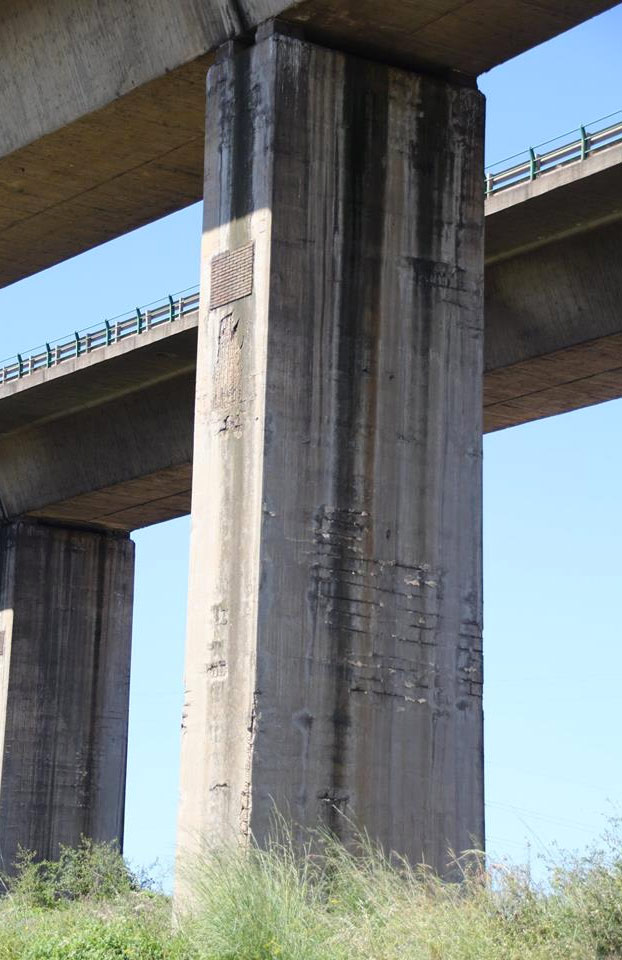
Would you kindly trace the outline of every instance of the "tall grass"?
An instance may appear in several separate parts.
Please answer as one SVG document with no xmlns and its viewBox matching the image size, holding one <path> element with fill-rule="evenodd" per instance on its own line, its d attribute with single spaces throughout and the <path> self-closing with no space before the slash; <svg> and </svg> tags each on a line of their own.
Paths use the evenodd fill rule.
<svg viewBox="0 0 622 960">
<path fill-rule="evenodd" d="M 58 864 L 37 864 L 26 855 L 0 904 L 0 960 L 308 960 L 507 960 L 614 960 L 622 957 L 622 845 L 616 833 L 601 850 L 591 850 L 585 857 L 562 857 L 541 886 L 533 882 L 528 871 L 487 864 L 472 854 L 462 860 L 463 876 L 461 883 L 444 883 L 427 870 L 388 860 L 363 837 L 352 853 L 328 836 L 314 835 L 313 844 L 301 853 L 281 828 L 267 848 L 215 850 L 187 866 L 186 885 L 192 888 L 192 907 L 172 925 L 170 900 L 143 888 L 111 847 L 85 843 L 76 851 L 64 851 Z"/>
<path fill-rule="evenodd" d="M 462 861 L 462 882 L 444 883 L 428 870 L 389 860 L 362 838 L 356 851 L 350 853 L 328 836 L 321 837 L 320 851 L 298 857 L 286 834 L 263 849 L 216 851 L 193 866 L 194 912 L 185 921 L 186 934 L 200 956 L 216 960 L 459 960 L 599 960 L 622 957 L 622 844 L 604 851 L 593 850 L 583 859 L 568 858 L 551 870 L 547 884 L 535 885 L 527 871 L 500 865 L 485 865 L 482 857 L 472 853 Z"/>
</svg>

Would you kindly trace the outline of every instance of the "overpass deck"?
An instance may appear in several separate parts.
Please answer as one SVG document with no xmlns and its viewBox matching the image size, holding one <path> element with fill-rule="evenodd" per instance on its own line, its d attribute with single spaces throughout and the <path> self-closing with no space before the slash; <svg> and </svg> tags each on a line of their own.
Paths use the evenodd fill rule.
<svg viewBox="0 0 622 960">
<path fill-rule="evenodd" d="M 568 229 L 586 229 L 581 221 L 577 221 L 578 211 L 585 220 L 586 202 L 592 197 L 589 215 L 591 224 L 610 218 L 617 219 L 620 211 L 610 209 L 610 193 L 603 197 L 602 190 L 595 196 L 604 202 L 602 209 L 594 211 L 593 182 L 589 181 L 587 194 L 577 195 L 576 182 L 607 169 L 617 170 L 621 153 L 610 148 L 622 146 L 622 110 L 551 140 L 487 167 L 485 178 L 488 224 L 486 263 L 490 264 L 552 240 L 553 235 L 568 234 Z M 199 284 L 130 312 L 78 331 L 69 337 L 45 344 L 24 355 L 18 354 L 0 364 L 0 387 L 23 377 L 90 354 L 94 351 L 145 333 L 158 326 L 173 322 L 198 310 Z M 517 203 L 550 194 L 552 188 L 556 189 L 574 184 L 573 203 L 569 206 L 559 202 L 557 192 L 543 210 L 541 205 L 535 210 L 525 207 L 527 219 L 514 209 Z M 505 219 L 498 215 L 511 209 L 511 220 L 500 239 L 498 223 Z M 587 169 L 575 165 L 590 160 Z M 546 223 L 546 235 L 542 235 L 542 222 Z M 547 179 L 554 174 L 554 182 Z M 498 201 L 501 191 L 505 195 Z"/>
<path fill-rule="evenodd" d="M 6 0 L 0 6 L 0 104 L 3 137 L 0 146 L 0 285 L 11 283 L 202 198 L 205 106 L 205 75 L 220 45 L 235 38 L 249 42 L 258 26 L 273 16 L 290 21 L 312 41 L 376 59 L 473 83 L 478 74 L 616 5 L 614 0 L 482 0 L 324 0 L 132 0 L 101 0 L 96 4 L 73 4 L 63 0 Z"/>
<path fill-rule="evenodd" d="M 194 288 L 43 347 L 0 364 L 0 508 L 7 518 L 25 513 L 59 520 L 129 530 L 190 512 L 198 301 L 198 290 Z M 575 149 L 554 166 L 542 154 L 533 175 L 497 172 L 486 202 L 486 321 L 484 393 L 484 427 L 492 431 L 622 396 L 622 322 L 619 315 L 622 282 L 622 126 L 609 124 L 608 140 L 596 149 Z"/>
</svg>

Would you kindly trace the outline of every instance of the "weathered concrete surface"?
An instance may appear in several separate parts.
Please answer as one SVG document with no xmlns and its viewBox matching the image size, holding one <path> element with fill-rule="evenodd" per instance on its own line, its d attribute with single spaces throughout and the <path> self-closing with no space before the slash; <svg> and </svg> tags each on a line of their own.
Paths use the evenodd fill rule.
<svg viewBox="0 0 622 960">
<path fill-rule="evenodd" d="M 209 71 L 201 316 L 198 359 L 191 560 L 179 834 L 180 850 L 233 836 L 266 838 L 273 802 L 307 827 L 322 819 L 345 837 L 347 810 L 388 848 L 445 869 L 448 851 L 483 842 L 481 667 L 481 471 L 483 324 L 482 100 L 476 91 L 332 52 L 278 34 Z M 254 276 L 228 289 L 223 252 L 248 253 L 254 243 Z"/>
<path fill-rule="evenodd" d="M 622 297 L 622 149 L 615 147 L 521 187 L 506 190 L 486 202 L 486 270 L 484 430 L 498 429 L 622 396 L 622 326 L 619 308 Z M 15 382 L 0 386 L 0 501 L 8 518 L 27 513 L 59 520 L 127 530 L 190 513 L 197 313 L 178 321 Z"/>
<path fill-rule="evenodd" d="M 583 161 L 562 165 L 527 182 L 502 190 L 486 199 L 486 247 L 485 258 L 487 267 L 557 241 L 593 230 L 622 218 L 622 145 L 613 145 L 592 153 Z"/>
<path fill-rule="evenodd" d="M 196 358 L 196 318 L 193 314 L 110 346 L 0 387 L 0 508 L 7 519 L 27 514 L 127 531 L 189 512 L 192 463 L 192 443 Z"/>
<path fill-rule="evenodd" d="M 58 855 L 58 843 L 76 844 L 82 834 L 101 840 L 122 842 L 126 762 L 134 559 L 134 544 L 125 536 L 20 522 L 0 526 L 0 866 L 8 870 L 20 844 L 44 858 Z"/>
<path fill-rule="evenodd" d="M 484 385 L 485 430 L 499 429 L 622 396 L 622 323 L 619 310 L 622 299 L 622 147 L 614 147 L 524 185 L 503 191 L 486 202 L 486 369 Z"/>
<path fill-rule="evenodd" d="M 219 45 L 235 36 L 247 36 L 269 17 L 281 15 L 303 26 L 310 38 L 392 62 L 471 77 L 615 5 L 611 0 L 495 0 L 386 0 L 381 4 L 373 0 L 185 0 L 123 0 L 5 0 L 0 6 L 0 115 L 3 121 L 0 148 L 0 285 L 14 281 L 201 198 L 204 112 L 204 73 Z"/>
</svg>

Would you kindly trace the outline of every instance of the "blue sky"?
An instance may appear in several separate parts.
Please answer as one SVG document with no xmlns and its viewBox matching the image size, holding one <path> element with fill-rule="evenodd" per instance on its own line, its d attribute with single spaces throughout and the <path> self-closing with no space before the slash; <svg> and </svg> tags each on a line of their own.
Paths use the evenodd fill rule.
<svg viewBox="0 0 622 960">
<path fill-rule="evenodd" d="M 622 400 L 491 435 L 485 438 L 484 480 L 485 562 L 485 680 L 487 827 L 490 852 L 522 862 L 553 854 L 555 844 L 580 850 L 602 832 L 606 816 L 622 812 L 622 774 L 619 742 L 622 665 L 622 514 L 619 492 L 622 488 Z M 134 863 L 147 866 L 158 859 L 163 877 L 170 873 L 174 849 L 183 664 L 189 522 L 187 518 L 136 532 L 137 558 L 125 852 Z M 197 205 L 0 291 L 0 357 L 5 357 L 198 283 L 201 207 Z M 487 97 L 487 163 L 495 161 L 622 108 L 622 6 L 482 76 L 480 86 Z"/>
</svg>

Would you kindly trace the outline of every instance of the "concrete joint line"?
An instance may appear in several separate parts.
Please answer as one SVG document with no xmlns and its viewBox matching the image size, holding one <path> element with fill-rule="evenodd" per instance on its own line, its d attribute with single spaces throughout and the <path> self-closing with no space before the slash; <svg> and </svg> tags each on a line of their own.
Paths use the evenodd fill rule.
<svg viewBox="0 0 622 960">
<path fill-rule="evenodd" d="M 290 23 L 277 19 L 271 19 L 264 22 L 257 27 L 255 35 L 255 42 L 259 43 L 275 35 L 279 35 L 293 37 L 300 40 L 304 40 L 304 29 L 299 24 Z"/>
<path fill-rule="evenodd" d="M 214 60 L 215 65 L 225 62 L 237 56 L 250 46 L 250 43 L 237 38 L 233 40 L 230 40 L 219 46 L 216 52 Z"/>
</svg>

